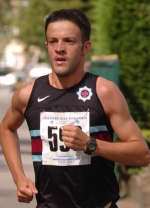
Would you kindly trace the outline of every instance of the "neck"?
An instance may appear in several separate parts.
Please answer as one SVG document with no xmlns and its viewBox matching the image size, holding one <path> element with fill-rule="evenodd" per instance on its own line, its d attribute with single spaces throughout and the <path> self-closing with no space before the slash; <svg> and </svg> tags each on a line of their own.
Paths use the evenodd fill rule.
<svg viewBox="0 0 150 208">
<path fill-rule="evenodd" d="M 57 76 L 58 75 L 53 72 L 49 75 L 49 81 L 52 86 L 59 89 L 64 89 L 69 88 L 75 85 L 81 81 L 85 74 L 85 71 L 83 70 L 79 72 L 77 72 L 77 71 L 72 74 L 69 75 L 65 77 L 61 77 Z"/>
</svg>

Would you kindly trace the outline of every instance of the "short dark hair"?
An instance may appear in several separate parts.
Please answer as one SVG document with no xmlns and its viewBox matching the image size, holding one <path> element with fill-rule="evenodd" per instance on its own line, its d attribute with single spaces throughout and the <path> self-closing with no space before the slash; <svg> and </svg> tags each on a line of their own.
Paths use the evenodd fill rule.
<svg viewBox="0 0 150 208">
<path fill-rule="evenodd" d="M 80 28 L 82 36 L 83 41 L 89 40 L 90 39 L 91 27 L 90 23 L 87 17 L 81 10 L 77 9 L 60 9 L 62 10 L 58 10 L 54 11 L 46 17 L 45 26 L 45 34 L 46 36 L 47 29 L 49 24 L 53 22 L 55 22 L 61 20 L 66 20 L 70 21 L 74 23 Z"/>
</svg>

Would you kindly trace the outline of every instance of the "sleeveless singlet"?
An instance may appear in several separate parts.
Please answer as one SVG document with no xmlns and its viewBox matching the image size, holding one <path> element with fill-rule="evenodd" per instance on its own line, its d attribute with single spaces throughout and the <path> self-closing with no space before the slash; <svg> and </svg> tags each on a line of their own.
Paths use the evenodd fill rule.
<svg viewBox="0 0 150 208">
<path fill-rule="evenodd" d="M 117 201 L 119 197 L 118 192 L 119 192 L 118 185 L 114 172 L 114 163 L 99 156 L 88 156 L 82 151 L 73 151 L 65 146 L 61 137 L 61 126 L 72 123 L 80 127 L 85 132 L 93 137 L 111 142 L 113 141 L 113 131 L 99 99 L 96 94 L 96 82 L 97 76 L 89 73 L 86 73 L 83 79 L 76 85 L 67 89 L 59 89 L 52 87 L 49 83 L 48 75 L 38 78 L 35 82 L 33 88 L 25 113 L 25 117 L 30 131 L 32 146 L 32 156 L 35 174 L 35 181 L 38 192 L 36 197 L 37 201 L 37 208 L 97 208 L 102 206 L 110 201 Z"/>
</svg>

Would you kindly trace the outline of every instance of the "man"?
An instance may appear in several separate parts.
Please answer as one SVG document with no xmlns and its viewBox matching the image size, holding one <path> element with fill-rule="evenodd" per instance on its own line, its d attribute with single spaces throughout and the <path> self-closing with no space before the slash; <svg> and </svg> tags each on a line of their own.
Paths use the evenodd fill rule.
<svg viewBox="0 0 150 208">
<path fill-rule="evenodd" d="M 66 9 L 53 12 L 47 18 L 45 24 L 45 33 L 47 50 L 52 69 L 52 73 L 47 76 L 42 77 L 15 92 L 11 105 L 4 118 L 1 124 L 1 142 L 4 154 L 17 187 L 17 194 L 19 202 L 30 202 L 36 193 L 37 208 L 113 208 L 117 207 L 116 202 L 119 197 L 118 184 L 114 172 L 114 161 L 125 164 L 146 165 L 150 163 L 150 154 L 148 148 L 145 143 L 139 128 L 129 113 L 125 99 L 115 84 L 103 78 L 84 72 L 84 67 L 85 57 L 91 48 L 90 35 L 90 25 L 88 19 L 81 11 L 74 9 Z M 32 155 L 35 173 L 35 179 L 36 187 L 31 180 L 27 178 L 24 172 L 19 149 L 18 139 L 16 131 L 24 120 L 25 117 L 30 131 L 32 142 Z M 114 130 L 120 139 L 120 142 L 113 142 L 113 132 Z"/>
</svg>

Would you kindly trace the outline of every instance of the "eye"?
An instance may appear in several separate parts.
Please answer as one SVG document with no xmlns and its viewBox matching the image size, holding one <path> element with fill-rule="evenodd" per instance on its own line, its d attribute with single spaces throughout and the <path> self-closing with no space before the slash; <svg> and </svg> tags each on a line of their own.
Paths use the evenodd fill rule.
<svg viewBox="0 0 150 208">
<path fill-rule="evenodd" d="M 66 37 L 65 42 L 71 44 L 69 45 L 74 45 L 76 42 L 76 40 L 71 38 L 67 38 Z"/>
<path fill-rule="evenodd" d="M 55 39 L 50 39 L 52 40 L 48 40 L 47 43 L 49 44 L 53 44 L 57 42 L 57 40 Z"/>
</svg>

